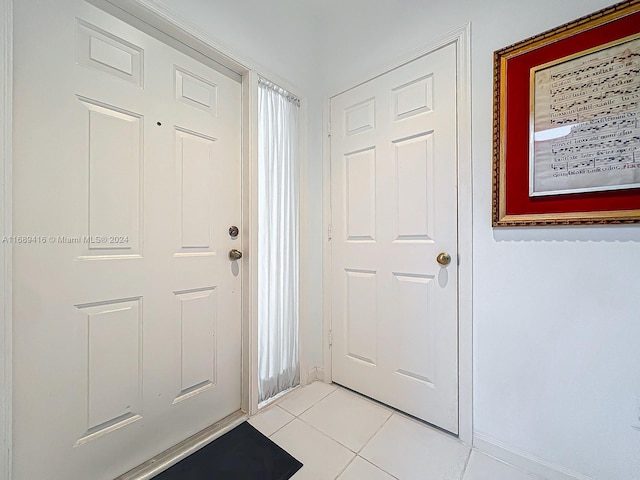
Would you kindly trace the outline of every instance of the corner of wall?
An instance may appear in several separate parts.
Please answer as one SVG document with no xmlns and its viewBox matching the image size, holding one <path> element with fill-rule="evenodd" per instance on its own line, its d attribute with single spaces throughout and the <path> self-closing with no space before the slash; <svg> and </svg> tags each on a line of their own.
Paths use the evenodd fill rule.
<svg viewBox="0 0 640 480">
<path fill-rule="evenodd" d="M 316 381 L 324 381 L 324 372 L 323 368 L 319 367 L 316 366 L 311 369 L 308 374 L 307 383 L 305 384 L 310 384 Z"/>
</svg>

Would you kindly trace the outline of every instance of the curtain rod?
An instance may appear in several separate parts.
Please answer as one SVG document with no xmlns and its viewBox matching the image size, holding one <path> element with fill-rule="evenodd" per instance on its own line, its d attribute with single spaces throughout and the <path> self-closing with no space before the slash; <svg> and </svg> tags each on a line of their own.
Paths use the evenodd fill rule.
<svg viewBox="0 0 640 480">
<path fill-rule="evenodd" d="M 259 85 L 263 86 L 278 93 L 279 94 L 289 101 L 290 101 L 299 107 L 300 105 L 300 99 L 283 88 L 266 79 L 262 77 L 259 77 Z"/>
</svg>

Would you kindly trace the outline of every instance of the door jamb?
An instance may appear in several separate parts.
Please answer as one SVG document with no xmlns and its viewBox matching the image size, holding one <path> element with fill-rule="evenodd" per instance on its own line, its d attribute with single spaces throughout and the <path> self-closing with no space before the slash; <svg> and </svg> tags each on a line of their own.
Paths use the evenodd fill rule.
<svg viewBox="0 0 640 480">
<path fill-rule="evenodd" d="M 468 445 L 473 445 L 473 326 L 472 255 L 473 251 L 472 196 L 471 111 L 470 23 L 460 27 L 367 75 L 358 78 L 358 82 L 337 90 L 325 98 L 323 109 L 324 122 L 323 149 L 323 323 L 323 349 L 324 381 L 330 383 L 332 378 L 332 364 L 330 338 L 331 328 L 331 273 L 332 264 L 330 235 L 331 229 L 331 166 L 330 143 L 330 106 L 331 98 L 432 52 L 448 44 L 456 44 L 457 66 L 457 137 L 458 163 L 457 167 L 458 235 L 458 370 L 459 438 Z"/>
</svg>

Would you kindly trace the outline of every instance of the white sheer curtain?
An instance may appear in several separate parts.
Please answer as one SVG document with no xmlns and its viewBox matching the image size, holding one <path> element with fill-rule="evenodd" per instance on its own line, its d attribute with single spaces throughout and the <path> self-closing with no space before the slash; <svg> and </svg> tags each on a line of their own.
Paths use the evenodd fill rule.
<svg viewBox="0 0 640 480">
<path fill-rule="evenodd" d="M 264 79 L 260 79 L 258 97 L 259 124 L 258 129 L 258 152 L 259 170 L 258 199 L 259 207 L 258 252 L 259 402 L 263 402 L 299 383 L 298 340 L 299 243 L 298 234 L 298 128 L 299 100 L 284 90 Z"/>
</svg>

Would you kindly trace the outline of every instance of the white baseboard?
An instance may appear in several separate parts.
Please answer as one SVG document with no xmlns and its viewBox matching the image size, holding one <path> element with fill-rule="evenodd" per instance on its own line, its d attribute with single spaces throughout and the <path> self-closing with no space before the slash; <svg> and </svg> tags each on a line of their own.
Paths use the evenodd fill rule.
<svg viewBox="0 0 640 480">
<path fill-rule="evenodd" d="M 553 464 L 526 452 L 511 447 L 487 435 L 476 432 L 474 434 L 474 447 L 480 451 L 504 462 L 533 474 L 541 477 L 546 480 L 594 480 L 593 478 L 583 474 L 558 465 Z"/>
<path fill-rule="evenodd" d="M 307 376 L 307 381 L 305 385 L 311 384 L 312 383 L 317 380 L 317 367 L 313 367 L 309 372 Z"/>
<path fill-rule="evenodd" d="M 312 383 L 317 380 L 322 381 L 324 381 L 324 369 L 319 367 L 313 367 L 310 371 L 308 375 L 308 384 Z"/>
</svg>

